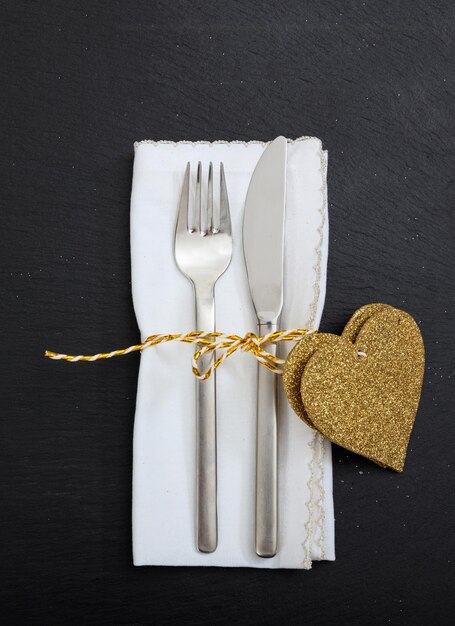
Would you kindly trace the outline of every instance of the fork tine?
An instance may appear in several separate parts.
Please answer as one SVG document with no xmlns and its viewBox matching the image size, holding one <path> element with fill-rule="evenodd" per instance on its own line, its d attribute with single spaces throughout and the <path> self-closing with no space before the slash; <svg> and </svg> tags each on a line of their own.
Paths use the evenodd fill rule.
<svg viewBox="0 0 455 626">
<path fill-rule="evenodd" d="M 190 169 L 190 164 L 188 161 L 185 173 L 181 193 L 178 212 L 176 228 L 176 232 L 180 233 L 188 230 L 189 228 L 188 216 L 189 200 L 189 191 Z"/>
<path fill-rule="evenodd" d="M 229 203 L 226 182 L 224 168 L 222 161 L 220 164 L 220 225 L 219 230 L 224 233 L 231 234 L 231 223 L 229 207 Z"/>
<path fill-rule="evenodd" d="M 199 160 L 197 170 L 196 184 L 195 201 L 195 205 L 193 225 L 193 231 L 201 232 L 201 215 L 202 205 L 201 201 L 202 197 L 201 191 L 202 183 L 201 179 L 202 175 L 202 165 Z"/>
<path fill-rule="evenodd" d="M 207 211 L 206 215 L 207 219 L 205 232 L 210 234 L 213 230 L 213 164 L 211 161 L 209 164 L 208 180 L 207 199 Z"/>
</svg>

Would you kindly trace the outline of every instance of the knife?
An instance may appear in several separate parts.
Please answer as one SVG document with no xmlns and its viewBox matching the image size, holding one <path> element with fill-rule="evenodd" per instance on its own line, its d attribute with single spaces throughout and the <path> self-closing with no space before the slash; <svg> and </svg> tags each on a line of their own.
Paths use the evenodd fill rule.
<svg viewBox="0 0 455 626">
<path fill-rule="evenodd" d="M 283 302 L 284 221 L 285 213 L 287 142 L 286 137 L 278 137 L 268 145 L 257 164 L 252 176 L 246 197 L 243 226 L 243 239 L 244 253 L 250 291 L 258 322 L 258 334 L 263 335 L 277 330 Z M 255 543 L 256 553 L 261 557 L 273 557 L 277 550 L 277 384 L 276 375 L 258 363 L 256 466 L 256 522 Z M 272 343 L 266 348 L 270 353 L 276 354 L 276 346 Z"/>
</svg>

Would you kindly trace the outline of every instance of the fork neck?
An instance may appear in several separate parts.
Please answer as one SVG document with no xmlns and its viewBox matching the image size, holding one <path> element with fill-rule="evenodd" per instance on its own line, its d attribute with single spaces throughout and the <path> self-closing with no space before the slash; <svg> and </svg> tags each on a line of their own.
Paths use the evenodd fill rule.
<svg viewBox="0 0 455 626">
<path fill-rule="evenodd" d="M 196 330 L 201 331 L 215 331 L 215 316 L 214 293 L 214 285 L 194 285 L 195 297 L 196 325 Z"/>
</svg>

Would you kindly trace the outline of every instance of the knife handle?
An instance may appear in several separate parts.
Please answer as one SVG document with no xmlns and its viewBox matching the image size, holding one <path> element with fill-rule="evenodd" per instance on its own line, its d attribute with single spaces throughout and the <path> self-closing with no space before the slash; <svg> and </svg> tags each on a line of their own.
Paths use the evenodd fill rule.
<svg viewBox="0 0 455 626">
<path fill-rule="evenodd" d="M 217 455 L 216 432 L 216 378 L 214 370 L 208 380 L 196 380 L 196 541 L 198 551 L 205 553 L 212 553 L 217 548 Z M 215 330 L 215 312 L 213 287 L 201 288 L 195 287 L 196 311 L 196 330 Z M 210 355 L 205 355 L 199 359 L 199 367 L 204 369 L 209 365 Z"/>
<path fill-rule="evenodd" d="M 274 557 L 277 550 L 277 378 L 275 374 L 258 363 L 257 414 L 256 480 L 256 554 L 261 557 Z M 259 334 L 263 335 L 277 330 L 277 324 L 259 324 Z M 276 344 L 269 344 L 266 349 L 272 354 L 276 354 Z"/>
</svg>

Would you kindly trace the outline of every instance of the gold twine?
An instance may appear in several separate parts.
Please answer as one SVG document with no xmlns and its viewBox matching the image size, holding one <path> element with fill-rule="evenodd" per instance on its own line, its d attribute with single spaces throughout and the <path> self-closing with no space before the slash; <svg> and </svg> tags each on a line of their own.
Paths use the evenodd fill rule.
<svg viewBox="0 0 455 626">
<path fill-rule="evenodd" d="M 258 361 L 262 365 L 277 374 L 281 375 L 283 371 L 284 360 L 268 352 L 264 347 L 268 344 L 292 341 L 297 341 L 306 335 L 318 331 L 303 329 L 293 329 L 291 330 L 280 330 L 259 336 L 251 332 L 242 337 L 234 334 L 229 335 L 219 332 L 201 332 L 197 331 L 184 334 L 157 334 L 149 336 L 144 342 L 126 348 L 93 355 L 70 355 L 46 351 L 45 356 L 54 360 L 64 360 L 70 362 L 86 361 L 90 362 L 111 358 L 146 349 L 153 346 L 174 341 L 192 344 L 196 344 L 199 348 L 194 354 L 192 362 L 192 371 L 198 379 L 205 380 L 230 356 L 238 350 L 251 353 Z M 210 356 L 207 367 L 201 371 L 198 366 L 198 361 L 206 354 Z M 216 351 L 221 352 L 220 356 L 216 357 Z"/>
</svg>

